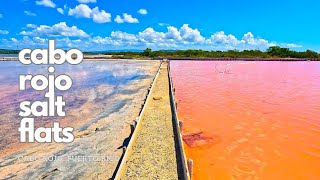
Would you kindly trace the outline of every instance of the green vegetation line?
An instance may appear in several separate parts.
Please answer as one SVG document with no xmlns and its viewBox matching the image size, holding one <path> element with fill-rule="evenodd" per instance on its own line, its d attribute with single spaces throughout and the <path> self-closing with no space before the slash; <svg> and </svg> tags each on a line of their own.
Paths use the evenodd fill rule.
<svg viewBox="0 0 320 180">
<path fill-rule="evenodd" d="M 320 54 L 314 51 L 308 50 L 304 52 L 293 51 L 288 48 L 282 48 L 278 46 L 273 46 L 268 48 L 265 52 L 258 50 L 248 50 L 240 51 L 236 50 L 220 51 L 216 51 L 194 50 L 187 50 L 165 51 L 152 51 L 149 47 L 142 52 L 112 52 L 104 53 L 109 55 L 120 56 L 130 58 L 142 58 L 146 57 L 151 58 L 302 58 L 315 59 L 320 58 Z"/>
</svg>

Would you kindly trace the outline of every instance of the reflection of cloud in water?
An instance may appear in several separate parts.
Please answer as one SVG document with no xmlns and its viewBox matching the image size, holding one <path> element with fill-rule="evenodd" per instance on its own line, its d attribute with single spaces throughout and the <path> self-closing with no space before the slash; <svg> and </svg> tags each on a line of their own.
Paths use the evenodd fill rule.
<svg viewBox="0 0 320 180">
<path fill-rule="evenodd" d="M 96 77 L 113 77 L 117 79 L 119 78 L 123 78 L 135 76 L 140 76 L 144 74 L 144 70 L 140 68 L 146 65 L 141 63 L 113 62 L 83 62 L 78 65 L 71 65 L 67 64 L 59 65 L 55 65 L 55 75 L 57 76 L 61 74 L 65 74 L 71 77 L 78 85 L 87 80 L 91 81 L 94 79 L 99 79 Z M 1 83 L 17 82 L 17 74 L 29 74 L 33 75 L 42 74 L 46 76 L 48 75 L 48 68 L 51 65 L 23 65 L 18 62 L 6 62 L 0 64 L 0 70 L 2 73 L 0 77 Z"/>
<path fill-rule="evenodd" d="M 114 87 L 110 85 L 104 84 L 103 85 L 99 85 L 99 86 L 95 88 L 91 88 L 89 89 L 86 97 L 87 97 L 88 102 L 96 101 L 100 99 L 104 99 L 113 93 L 114 93 Z"/>
<path fill-rule="evenodd" d="M 73 71 L 65 72 L 65 74 L 72 78 L 73 81 L 80 81 L 84 79 L 86 79 L 89 74 L 89 72 L 85 70 L 81 70 L 83 71 L 75 71 L 77 72 Z"/>
<path fill-rule="evenodd" d="M 127 66 L 129 65 L 117 64 L 113 65 L 107 64 L 100 64 L 102 65 L 98 65 L 95 67 L 98 72 L 110 71 L 114 77 L 132 76 L 133 75 L 141 74 L 141 70 L 137 69 L 136 67 L 134 68 Z"/>
<path fill-rule="evenodd" d="M 88 100 L 87 98 L 88 102 L 91 102 L 95 100 L 97 96 L 97 94 L 94 89 L 90 89 L 88 95 L 87 96 Z"/>
<path fill-rule="evenodd" d="M 151 71 L 146 67 L 151 67 L 152 63 L 133 62 L 123 61 L 101 61 L 97 62 L 84 62 L 79 65 L 60 65 L 56 66 L 55 75 L 66 74 L 70 76 L 75 82 L 69 91 L 56 91 L 57 95 L 62 95 L 66 103 L 65 109 L 66 113 L 66 117 L 36 118 L 35 127 L 44 126 L 52 126 L 52 122 L 60 122 L 64 125 L 68 125 L 80 130 L 85 130 L 92 127 L 92 131 L 97 127 L 109 128 L 109 123 L 104 118 L 108 117 L 112 114 L 117 113 L 118 115 L 123 112 L 128 111 L 129 107 L 135 108 L 133 103 L 140 103 L 135 101 L 135 97 L 143 99 L 139 93 L 145 93 L 149 83 L 138 81 L 148 77 L 150 83 L 152 80 L 148 73 Z M 1 124 L 0 134 L 5 135 L 0 138 L 0 148 L 7 149 L 5 148 L 13 147 L 20 151 L 21 147 L 15 147 L 15 143 L 19 140 L 18 130 L 20 118 L 18 116 L 20 102 L 26 100 L 31 101 L 44 100 L 44 92 L 38 92 L 28 88 L 26 91 L 18 91 L 19 74 L 30 74 L 34 75 L 39 74 L 48 75 L 48 65 L 22 65 L 18 62 L 6 62 L 0 64 L 0 76 L 1 80 L 0 97 L 0 126 Z M 118 117 L 130 118 L 125 114 Z M 155 73 L 157 69 L 153 68 L 151 72 Z M 118 124 L 112 125 L 118 128 Z M 125 118 L 118 118 L 122 121 Z M 108 123 L 106 126 L 104 122 Z"/>
</svg>

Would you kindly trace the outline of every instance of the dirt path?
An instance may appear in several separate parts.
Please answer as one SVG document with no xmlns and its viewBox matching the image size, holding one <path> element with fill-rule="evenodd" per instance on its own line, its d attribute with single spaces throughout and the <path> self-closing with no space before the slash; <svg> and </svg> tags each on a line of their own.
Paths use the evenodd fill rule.
<svg viewBox="0 0 320 180">
<path fill-rule="evenodd" d="M 170 104 L 168 74 L 167 69 L 168 63 L 164 62 L 161 67 L 160 72 L 154 84 L 149 97 L 148 98 L 144 112 L 142 114 L 139 124 L 135 133 L 137 133 L 135 140 L 133 137 L 132 147 L 128 147 L 127 155 L 128 159 L 124 159 L 126 163 L 124 165 L 119 174 L 121 175 L 120 179 L 178 179 L 178 175 L 176 155 L 172 120 L 172 116 Z"/>
</svg>

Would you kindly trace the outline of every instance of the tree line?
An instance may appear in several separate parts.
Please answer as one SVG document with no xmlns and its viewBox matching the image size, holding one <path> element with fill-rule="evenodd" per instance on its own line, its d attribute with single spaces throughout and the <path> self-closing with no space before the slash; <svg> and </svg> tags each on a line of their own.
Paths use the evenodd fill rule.
<svg viewBox="0 0 320 180">
<path fill-rule="evenodd" d="M 4 49 L 0 49 L 0 54 L 18 54 L 19 52 L 19 50 L 12 50 Z"/>
<path fill-rule="evenodd" d="M 126 57 L 137 58 L 141 57 L 156 58 L 304 58 L 313 59 L 320 58 L 320 54 L 316 52 L 311 50 L 307 50 L 303 52 L 300 52 L 277 46 L 271 46 L 266 51 L 256 50 L 246 50 L 240 51 L 236 50 L 220 51 L 193 50 L 187 50 L 165 51 L 162 50 L 158 51 L 153 51 L 149 47 L 141 52 L 121 52 L 105 53 L 107 54 L 111 54 L 115 56 L 119 55 Z"/>
<path fill-rule="evenodd" d="M 303 52 L 295 51 L 288 48 L 284 48 L 277 46 L 271 46 L 266 51 L 256 50 L 246 50 L 240 51 L 236 50 L 220 51 L 194 50 L 190 49 L 191 50 L 173 50 L 175 51 L 163 50 L 153 51 L 152 49 L 148 48 L 140 52 L 105 52 L 104 54 L 114 55 L 114 57 L 125 58 L 299 58 L 316 59 L 320 59 L 320 54 L 316 52 L 311 50 L 307 50 Z M 18 54 L 20 50 L 12 50 L 0 49 L 0 54 Z M 88 54 L 96 54 L 94 53 L 85 53 Z"/>
</svg>

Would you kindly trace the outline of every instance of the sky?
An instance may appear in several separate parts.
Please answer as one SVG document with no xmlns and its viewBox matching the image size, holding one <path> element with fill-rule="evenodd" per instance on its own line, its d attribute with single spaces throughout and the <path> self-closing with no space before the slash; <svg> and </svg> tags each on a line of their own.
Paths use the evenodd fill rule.
<svg viewBox="0 0 320 180">
<path fill-rule="evenodd" d="M 265 50 L 269 47 L 277 45 L 295 50 L 302 51 L 309 49 L 320 52 L 320 0 L 314 0 L 206 0 L 200 0 L 194 1 L 186 0 L 83 0 L 0 0 L 0 49 L 46 48 L 48 39 L 55 39 L 59 48 L 78 48 L 84 51 L 127 50 L 140 50 L 148 47 L 157 50 L 192 49 L 202 49 L 206 50 L 253 49 Z"/>
</svg>

